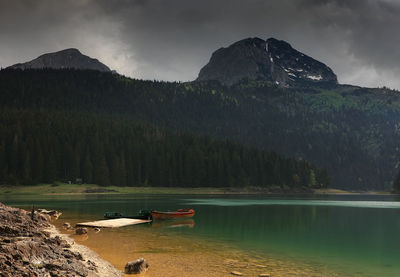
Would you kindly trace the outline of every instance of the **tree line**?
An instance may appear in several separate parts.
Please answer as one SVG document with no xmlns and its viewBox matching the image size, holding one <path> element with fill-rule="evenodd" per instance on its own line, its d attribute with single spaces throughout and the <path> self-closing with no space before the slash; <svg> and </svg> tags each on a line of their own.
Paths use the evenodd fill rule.
<svg viewBox="0 0 400 277">
<path fill-rule="evenodd" d="M 246 80 L 232 87 L 226 87 L 216 82 L 192 82 L 188 83 L 136 80 L 113 74 L 87 70 L 7 70 L 0 70 L 0 108 L 43 110 L 53 109 L 74 113 L 86 112 L 103 116 L 116 115 L 149 126 L 154 126 L 175 132 L 200 134 L 220 139 L 228 139 L 243 145 L 263 150 L 276 152 L 283 156 L 306 160 L 319 167 L 327 168 L 334 186 L 347 189 L 386 189 L 391 185 L 397 171 L 396 166 L 399 162 L 400 148 L 400 96 L 398 92 L 381 89 L 371 89 L 347 86 L 322 87 L 317 85 L 300 86 L 283 89 L 271 83 L 251 80 Z"/>
<path fill-rule="evenodd" d="M 100 185 L 135 186 L 211 187 L 275 186 L 300 187 L 327 187 L 330 181 L 326 170 L 319 170 L 305 161 L 301 161 L 291 158 L 284 158 L 274 153 L 243 146 L 226 140 L 220 140 L 188 133 L 172 132 L 145 124 L 139 124 L 135 121 L 119 116 L 108 116 L 82 112 L 78 113 L 50 110 L 10 109 L 0 110 L 0 182 L 4 184 L 26 184 L 51 183 L 55 181 L 74 182 L 79 178 L 85 183 L 95 183 Z"/>
</svg>

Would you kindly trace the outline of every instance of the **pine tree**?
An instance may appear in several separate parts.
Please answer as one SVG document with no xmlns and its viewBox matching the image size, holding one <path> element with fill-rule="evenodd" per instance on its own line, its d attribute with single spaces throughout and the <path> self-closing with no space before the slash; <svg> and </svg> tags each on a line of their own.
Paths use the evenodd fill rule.
<svg viewBox="0 0 400 277">
<path fill-rule="evenodd" d="M 400 192 L 400 170 L 399 170 L 395 179 L 393 183 L 393 190 L 396 192 Z"/>
<path fill-rule="evenodd" d="M 204 186 L 255 186 L 288 185 L 298 186 L 308 184 L 313 180 L 318 184 L 328 184 L 329 178 L 326 171 L 317 170 L 306 162 L 284 158 L 279 155 L 243 146 L 227 141 L 216 140 L 191 134 L 167 132 L 163 129 L 143 124 L 138 126 L 133 119 L 87 113 L 78 114 L 44 109 L 38 111 L 0 110 L 0 174 L 0 182 L 11 184 L 34 183 L 74 180 L 81 177 L 85 183 L 125 185 L 174 186 L 199 187 Z M 300 182 L 292 180 L 295 174 L 306 181 Z"/>
<path fill-rule="evenodd" d="M 101 186 L 105 186 L 110 185 L 109 170 L 106 159 L 104 154 L 100 153 L 99 153 L 94 166 L 94 174 L 93 178 L 95 183 L 101 185 Z"/>
<path fill-rule="evenodd" d="M 93 166 L 89 155 L 88 154 L 84 157 L 84 161 L 83 166 L 81 171 L 82 173 L 83 182 L 86 183 L 93 183 Z"/>
</svg>

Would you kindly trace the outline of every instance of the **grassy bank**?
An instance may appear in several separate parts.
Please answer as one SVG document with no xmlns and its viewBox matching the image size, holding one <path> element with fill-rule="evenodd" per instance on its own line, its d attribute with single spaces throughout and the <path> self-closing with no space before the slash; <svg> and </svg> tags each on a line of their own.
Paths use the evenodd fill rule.
<svg viewBox="0 0 400 277">
<path fill-rule="evenodd" d="M 213 194 L 236 193 L 251 193 L 251 189 L 217 188 L 188 188 L 166 187 L 128 187 L 110 186 L 104 187 L 93 184 L 74 184 L 58 183 L 56 184 L 45 184 L 26 186 L 0 186 L 0 194 L 25 195 L 46 195 L 81 194 L 95 194 L 93 193 L 102 194 Z"/>
<path fill-rule="evenodd" d="M 350 191 L 339 189 L 335 189 L 331 188 L 333 189 L 316 189 L 314 190 L 314 194 L 319 195 L 338 195 L 357 194 L 363 194 L 380 195 L 384 195 L 391 194 L 391 192 L 389 191 Z"/>
<path fill-rule="evenodd" d="M 77 184 L 58 183 L 54 184 L 45 184 L 25 186 L 0 186 L 0 194 L 21 195 L 57 195 L 80 194 L 275 194 L 284 193 L 289 194 L 293 193 L 302 194 L 332 195 L 343 194 L 387 194 L 390 192 L 358 192 L 333 189 L 319 189 L 307 191 L 281 191 L 276 187 L 267 189 L 265 188 L 253 187 L 233 188 L 229 187 L 223 188 L 214 188 L 210 187 L 198 188 L 161 187 L 130 187 L 110 186 L 104 187 L 93 184 Z"/>
</svg>

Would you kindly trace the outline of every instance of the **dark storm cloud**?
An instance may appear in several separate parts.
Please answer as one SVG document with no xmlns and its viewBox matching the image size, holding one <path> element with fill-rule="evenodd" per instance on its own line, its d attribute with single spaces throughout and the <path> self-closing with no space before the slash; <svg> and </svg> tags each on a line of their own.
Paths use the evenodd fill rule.
<svg viewBox="0 0 400 277">
<path fill-rule="evenodd" d="M 309 0 L 304 0 L 304 5 L 313 7 L 317 15 L 315 22 L 323 29 L 329 29 L 330 26 L 338 32 L 342 32 L 344 40 L 348 45 L 348 51 L 353 55 L 373 65 L 394 67 L 398 67 L 400 56 L 399 46 L 400 42 L 400 2 L 396 1 L 356 0 L 351 1 L 339 0 L 327 0 L 323 1 Z"/>
<path fill-rule="evenodd" d="M 127 75 L 140 78 L 172 80 L 193 80 L 202 66 L 207 62 L 213 51 L 243 38 L 257 36 L 265 39 L 271 36 L 289 41 L 295 48 L 324 62 L 333 68 L 338 75 L 341 82 L 372 86 L 386 85 L 399 88 L 400 60 L 400 2 L 392 0 L 247 0 L 206 0 L 200 1 L 178 0 L 66 0 L 62 1 L 48 0 L 22 0 L 6 1 L 0 0 L 0 65 L 5 66 L 33 58 L 43 53 L 69 47 L 76 47 L 86 54 L 98 58 L 111 67 Z"/>
</svg>

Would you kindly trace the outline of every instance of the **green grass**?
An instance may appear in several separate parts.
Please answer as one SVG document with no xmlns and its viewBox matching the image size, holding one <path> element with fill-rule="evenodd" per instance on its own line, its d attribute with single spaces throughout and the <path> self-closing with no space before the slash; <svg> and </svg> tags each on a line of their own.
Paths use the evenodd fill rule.
<svg viewBox="0 0 400 277">
<path fill-rule="evenodd" d="M 110 186 L 104 187 L 93 184 L 81 184 L 83 185 L 75 184 L 57 183 L 55 184 L 43 184 L 27 186 L 0 186 L 0 194 L 19 195 L 27 195 L 70 194 L 91 194 L 95 193 L 108 194 L 178 194 L 212 194 L 235 193 L 239 193 L 247 191 L 249 189 L 242 189 L 238 190 L 229 188 L 186 188 L 164 187 L 126 187 Z M 99 192 L 87 192 L 87 190 L 94 191 L 99 190 Z"/>
<path fill-rule="evenodd" d="M 15 195 L 58 195 L 79 194 L 83 195 L 88 194 L 261 194 L 265 193 L 268 194 L 268 190 L 265 188 L 252 187 L 232 188 L 228 187 L 222 188 L 214 188 L 210 187 L 202 188 L 190 188 L 168 187 L 128 187 L 110 186 L 104 187 L 93 184 L 83 184 L 81 185 L 77 184 L 57 183 L 55 184 L 44 184 L 25 186 L 0 186 L 0 194 Z M 318 194 L 356 193 L 358 192 L 353 192 L 340 190 L 322 189 L 317 189 L 313 193 Z M 381 193 L 385 194 L 389 192 L 368 192 L 371 193 Z M 92 192 L 87 192 L 88 190 Z"/>
</svg>

